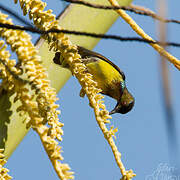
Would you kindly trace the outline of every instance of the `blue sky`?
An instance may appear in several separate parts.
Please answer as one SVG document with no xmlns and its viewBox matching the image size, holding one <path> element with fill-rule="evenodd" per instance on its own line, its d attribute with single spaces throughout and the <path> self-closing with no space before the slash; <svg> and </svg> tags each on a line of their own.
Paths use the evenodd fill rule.
<svg viewBox="0 0 180 180">
<path fill-rule="evenodd" d="M 118 127 L 117 139 L 116 143 L 122 155 L 122 159 L 124 164 L 127 169 L 132 169 L 137 175 L 136 179 L 144 179 L 155 172 L 160 164 L 165 164 L 169 167 L 175 167 L 178 171 L 178 166 L 169 162 L 169 153 L 172 157 L 172 152 L 168 153 L 167 128 L 166 127 L 161 88 L 160 66 L 159 55 L 149 45 L 135 42 L 122 42 L 111 40 L 101 40 L 94 50 L 102 54 L 110 59 L 114 62 L 126 73 L 127 87 L 134 96 L 136 101 L 134 109 L 129 113 L 124 115 L 118 114 L 113 115 L 112 123 Z M 112 153 L 97 124 L 92 110 L 88 105 L 88 101 L 86 97 L 84 99 L 79 97 L 80 86 L 73 76 L 63 88 L 58 95 L 60 108 L 62 115 L 61 120 L 65 125 L 63 129 L 64 133 L 62 145 L 63 149 L 64 162 L 68 163 L 75 173 L 75 179 L 82 180 L 93 180 L 97 179 L 110 180 L 116 180 L 120 179 L 121 175 L 112 155 Z M 7 166 L 15 180 L 29 180 L 33 179 L 56 180 L 58 179 L 42 146 L 38 136 L 32 129 L 14 152 L 8 161 Z M 179 138 L 180 132 L 180 116 L 179 109 L 180 105 L 179 96 L 180 88 L 178 71 L 173 65 L 169 64 L 170 76 L 170 86 L 171 88 L 177 135 Z M 130 14 L 144 30 L 153 37 L 156 38 L 156 24 L 151 18 Z M 120 17 L 107 34 L 114 34 L 124 36 L 137 36 L 131 29 Z M 168 17 L 176 19 L 179 19 L 179 8 L 180 4 L 179 0 L 173 0 L 173 4 L 170 0 L 168 2 Z M 176 42 L 180 42 L 180 37 L 177 37 L 180 31 L 180 26 L 175 24 L 168 24 L 168 39 Z M 133 3 L 145 6 L 151 9 L 156 10 L 156 0 L 135 0 Z M 51 8 L 57 15 L 60 11 L 62 6 L 59 0 L 52 0 L 48 2 L 48 8 Z M 19 9 L 17 10 L 18 5 L 14 5 L 12 0 L 6 0 L 0 2 L 8 6 L 22 14 Z M 115 103 L 112 99 L 105 97 L 107 108 L 111 110 Z M 180 50 L 172 47 L 168 50 L 177 57 L 180 57 Z M 33 36 L 34 43 L 38 35 Z M 178 138 L 178 146 L 180 146 L 180 142 Z"/>
</svg>

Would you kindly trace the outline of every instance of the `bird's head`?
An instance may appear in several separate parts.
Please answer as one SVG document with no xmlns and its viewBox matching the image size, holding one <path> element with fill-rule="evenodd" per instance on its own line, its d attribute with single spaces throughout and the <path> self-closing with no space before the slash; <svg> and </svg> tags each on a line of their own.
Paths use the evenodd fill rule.
<svg viewBox="0 0 180 180">
<path fill-rule="evenodd" d="M 110 115 L 115 113 L 119 113 L 124 114 L 129 112 L 133 108 L 135 101 L 133 97 L 128 91 L 126 87 L 125 88 L 121 97 L 117 103 L 117 104 L 113 110 L 109 113 Z"/>
</svg>

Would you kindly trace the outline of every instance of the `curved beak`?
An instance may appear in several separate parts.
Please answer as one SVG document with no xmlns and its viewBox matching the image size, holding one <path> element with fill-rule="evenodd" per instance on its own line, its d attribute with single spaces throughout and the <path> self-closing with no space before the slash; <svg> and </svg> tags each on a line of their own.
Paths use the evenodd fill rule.
<svg viewBox="0 0 180 180">
<path fill-rule="evenodd" d="M 120 102 L 117 102 L 116 106 L 115 107 L 112 111 L 109 112 L 109 115 L 111 115 L 115 113 L 117 113 L 117 112 L 120 107 Z"/>
<path fill-rule="evenodd" d="M 113 110 L 109 112 L 109 115 L 111 115 L 117 112 L 113 109 Z"/>
</svg>

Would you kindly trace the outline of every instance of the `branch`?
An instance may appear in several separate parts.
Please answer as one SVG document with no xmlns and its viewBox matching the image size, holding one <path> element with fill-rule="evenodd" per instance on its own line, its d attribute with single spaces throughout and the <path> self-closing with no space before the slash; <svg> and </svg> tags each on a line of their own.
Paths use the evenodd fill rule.
<svg viewBox="0 0 180 180">
<path fill-rule="evenodd" d="M 149 16 L 157 20 L 167 23 L 173 23 L 180 24 L 180 21 L 179 20 L 171 19 L 166 19 L 158 15 L 152 11 L 140 6 L 133 5 L 127 6 L 108 6 L 96 4 L 91 3 L 80 0 L 62 0 L 60 1 L 65 1 L 71 3 L 82 5 L 93 8 L 107 10 L 116 10 L 120 9 L 131 12 L 137 14 L 147 16 Z"/>
<path fill-rule="evenodd" d="M 167 19 L 157 14 L 151 10 L 142 6 L 135 5 L 131 4 L 132 5 L 128 6 L 138 11 L 136 12 L 138 13 L 134 12 L 135 13 L 141 15 L 149 16 L 155 19 L 165 23 L 173 23 L 180 24 L 180 21 L 179 20 L 171 19 Z"/>
<path fill-rule="evenodd" d="M 120 10 L 116 10 L 117 13 L 123 18 L 126 23 L 130 25 L 131 28 L 140 36 L 144 39 L 146 39 L 144 40 L 154 41 L 149 35 L 145 33 L 143 29 L 124 11 L 119 9 Z M 168 52 L 161 46 L 160 46 L 156 43 L 149 43 L 160 55 L 164 57 L 170 62 L 179 70 L 180 70 L 180 60 L 179 60 Z M 108 0 L 113 6 L 117 6 L 118 4 L 119 3 L 115 0 Z M 162 44 L 160 45 L 165 45 L 162 41 Z"/>
<path fill-rule="evenodd" d="M 170 78 L 170 74 L 168 64 L 165 60 L 164 62 L 164 57 L 160 56 L 160 60 L 162 60 L 160 66 L 161 64 L 161 77 L 160 82 L 162 94 L 162 104 L 164 109 L 165 119 L 165 123 L 167 135 L 168 147 L 170 163 L 176 166 L 177 168 L 179 165 L 179 160 L 176 158 L 179 157 L 179 153 L 178 138 L 176 130 L 176 121 L 173 106 L 172 94 L 171 89 Z M 168 11 L 167 0 L 158 0 L 157 3 L 157 8 L 159 12 L 159 13 L 162 17 L 166 17 L 167 11 Z M 162 23 L 159 23 L 158 25 L 159 33 L 159 37 L 160 41 L 166 41 L 167 35 L 167 28 L 166 24 Z M 177 175 L 178 172 L 171 172 L 173 176 Z M 165 47 L 164 47 L 165 49 L 167 48 Z"/>
<path fill-rule="evenodd" d="M 34 33 L 42 34 L 42 35 L 50 33 L 61 33 L 77 35 L 82 36 L 87 36 L 95 38 L 111 39 L 115 40 L 124 41 L 134 41 L 146 43 L 158 44 L 163 46 L 167 46 L 180 47 L 180 43 L 170 42 L 163 42 L 152 40 L 143 39 L 138 37 L 124 37 L 115 35 L 111 35 L 99 34 L 87 32 L 78 31 L 62 29 L 63 30 L 55 29 L 51 29 L 47 31 L 40 30 L 36 28 L 27 26 L 23 26 L 13 25 L 8 24 L 0 23 L 0 27 L 3 28 L 11 29 L 15 30 L 19 30 L 28 31 Z"/>
</svg>

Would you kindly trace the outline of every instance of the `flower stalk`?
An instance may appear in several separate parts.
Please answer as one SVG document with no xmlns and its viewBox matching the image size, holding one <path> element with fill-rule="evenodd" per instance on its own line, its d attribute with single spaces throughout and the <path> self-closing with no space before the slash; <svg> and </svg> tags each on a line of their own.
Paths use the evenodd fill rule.
<svg viewBox="0 0 180 180">
<path fill-rule="evenodd" d="M 124 10 L 118 9 L 119 10 L 115 10 L 126 22 L 127 23 L 128 23 L 135 32 L 143 38 L 150 41 L 154 41 L 150 36 L 145 33 L 143 29 L 139 26 L 137 24 Z M 175 67 L 180 70 L 180 60 L 179 60 L 175 57 L 166 51 L 164 48 L 157 44 L 153 43 L 149 43 L 160 55 L 164 57 L 170 62 L 173 64 L 174 64 Z M 118 2 L 115 0 L 110 0 L 108 1 L 112 4 L 111 5 L 115 6 L 119 6 Z"/>
</svg>

